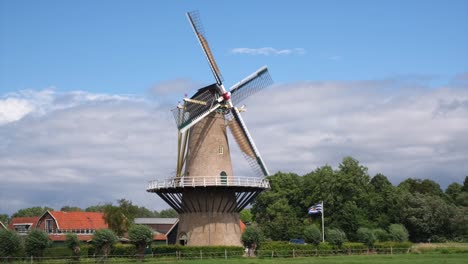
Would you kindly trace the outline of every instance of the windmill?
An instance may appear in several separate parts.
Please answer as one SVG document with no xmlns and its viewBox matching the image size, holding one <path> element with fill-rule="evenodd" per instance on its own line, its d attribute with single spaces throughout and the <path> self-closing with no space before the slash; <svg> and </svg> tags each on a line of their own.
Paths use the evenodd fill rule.
<svg viewBox="0 0 468 264">
<path fill-rule="evenodd" d="M 178 151 L 175 177 L 166 180 L 150 182 L 146 191 L 156 193 L 166 202 L 179 213 L 179 223 L 177 235 L 177 243 L 191 245 L 241 245 L 240 239 L 241 235 L 239 213 L 246 206 L 262 191 L 269 188 L 269 183 L 264 177 L 270 174 L 240 114 L 245 109 L 236 107 L 245 99 L 272 84 L 272 80 L 266 67 L 262 67 L 233 86 L 228 90 L 224 87 L 221 73 L 212 54 L 205 36 L 198 12 L 187 12 L 188 19 L 207 59 L 216 82 L 200 89 L 189 98 L 185 98 L 172 110 L 178 130 Z M 227 133 L 227 126 L 242 153 L 255 173 L 255 177 L 234 176 L 233 172 Z"/>
</svg>

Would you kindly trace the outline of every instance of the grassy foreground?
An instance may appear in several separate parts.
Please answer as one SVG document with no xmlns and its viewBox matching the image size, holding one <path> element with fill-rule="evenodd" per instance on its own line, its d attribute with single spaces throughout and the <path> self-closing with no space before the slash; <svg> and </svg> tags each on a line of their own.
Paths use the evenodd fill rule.
<svg viewBox="0 0 468 264">
<path fill-rule="evenodd" d="M 342 264 L 359 264 L 363 263 L 376 264 L 429 264 L 433 263 L 438 264 L 451 263 L 449 264 L 467 263 L 468 258 L 468 254 L 444 254 L 435 253 L 431 254 L 412 254 L 390 255 L 384 255 L 334 256 L 320 257 L 294 258 L 255 259 L 257 258 L 223 259 L 190 260 L 168 261 L 154 260 L 148 259 L 143 263 L 166 263 L 189 264 L 215 264 L 219 263 L 246 264 L 271 264 L 282 263 L 303 264 L 307 263 L 320 264 L 331 264 L 335 263 Z M 135 263 L 134 261 L 128 262 L 119 262 L 117 263 Z"/>
</svg>

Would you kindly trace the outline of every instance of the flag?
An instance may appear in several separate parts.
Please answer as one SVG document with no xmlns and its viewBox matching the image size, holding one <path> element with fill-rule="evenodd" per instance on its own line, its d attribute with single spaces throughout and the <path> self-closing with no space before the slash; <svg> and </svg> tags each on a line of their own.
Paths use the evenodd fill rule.
<svg viewBox="0 0 468 264">
<path fill-rule="evenodd" d="M 313 214 L 317 214 L 322 213 L 322 203 L 318 203 L 318 204 L 313 205 L 308 209 L 308 213 L 309 215 Z"/>
</svg>

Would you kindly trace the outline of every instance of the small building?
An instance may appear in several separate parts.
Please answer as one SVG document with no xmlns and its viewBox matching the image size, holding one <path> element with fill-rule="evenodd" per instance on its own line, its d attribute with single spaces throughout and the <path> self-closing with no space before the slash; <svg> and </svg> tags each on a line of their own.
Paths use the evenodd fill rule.
<svg viewBox="0 0 468 264">
<path fill-rule="evenodd" d="M 35 228 L 37 223 L 39 219 L 39 217 L 13 217 L 8 225 L 8 229 L 16 231 L 20 235 L 27 235 L 28 232 Z"/>
<path fill-rule="evenodd" d="M 91 240 L 95 231 L 99 229 L 108 228 L 108 226 L 104 219 L 103 213 L 95 212 L 73 212 L 51 211 L 47 211 L 39 218 L 35 227 L 38 229 L 45 231 L 54 242 L 64 242 L 66 238 L 67 233 L 75 233 L 80 241 L 86 241 Z"/>
<path fill-rule="evenodd" d="M 153 242 L 161 244 L 176 244 L 177 232 L 178 225 L 179 219 L 177 218 L 135 218 L 133 223 L 138 224 L 145 225 L 149 227 L 153 230 Z"/>
</svg>

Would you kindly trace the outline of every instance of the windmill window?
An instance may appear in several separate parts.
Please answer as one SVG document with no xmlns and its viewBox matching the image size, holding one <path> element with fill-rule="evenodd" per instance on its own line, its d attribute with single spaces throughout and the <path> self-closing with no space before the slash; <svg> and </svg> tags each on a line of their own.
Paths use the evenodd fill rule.
<svg viewBox="0 0 468 264">
<path fill-rule="evenodd" d="M 218 148 L 218 154 L 220 155 L 224 154 L 224 147 L 220 145 Z"/>
</svg>

